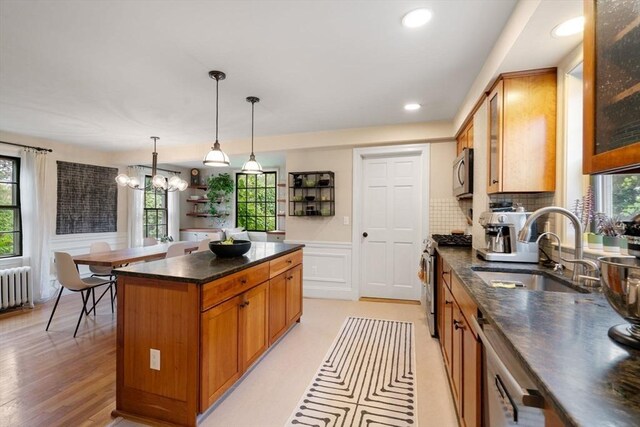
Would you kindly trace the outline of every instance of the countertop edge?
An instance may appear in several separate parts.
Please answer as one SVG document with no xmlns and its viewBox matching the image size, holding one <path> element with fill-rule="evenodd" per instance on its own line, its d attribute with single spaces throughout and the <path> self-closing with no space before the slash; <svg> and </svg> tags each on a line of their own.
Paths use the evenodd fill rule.
<svg viewBox="0 0 640 427">
<path fill-rule="evenodd" d="M 301 249 L 305 247 L 305 244 L 292 244 L 293 247 L 285 249 L 277 253 L 263 257 L 257 260 L 253 260 L 246 264 L 230 268 L 222 272 L 215 274 L 204 279 L 197 279 L 190 277 L 174 277 L 163 274 L 156 274 L 145 272 L 139 272 L 115 269 L 112 272 L 117 276 L 123 276 L 145 278 L 157 280 L 169 280 L 174 282 L 189 283 L 193 283 L 197 285 L 202 285 L 223 277 L 243 270 L 265 262 L 267 262 L 293 252 Z M 191 255 L 183 255 L 187 257 Z"/>
</svg>

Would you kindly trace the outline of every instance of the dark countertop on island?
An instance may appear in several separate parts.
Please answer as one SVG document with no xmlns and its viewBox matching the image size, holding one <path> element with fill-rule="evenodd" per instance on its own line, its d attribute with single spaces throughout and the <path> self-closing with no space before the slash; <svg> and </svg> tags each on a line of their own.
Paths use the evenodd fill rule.
<svg viewBox="0 0 640 427">
<path fill-rule="evenodd" d="M 536 271 L 542 270 L 552 275 L 557 275 L 550 270 L 534 264 L 487 262 L 477 258 L 473 250 L 466 248 L 440 247 L 438 251 L 451 267 L 477 304 L 484 317 L 494 324 L 538 386 L 540 391 L 551 404 L 565 424 L 580 426 L 640 426 L 640 352 L 614 343 L 607 335 L 608 327 L 625 322 L 610 306 L 606 299 L 597 289 L 588 294 L 502 289 L 488 287 L 473 271 L 485 269 Z"/>
<path fill-rule="evenodd" d="M 126 267 L 114 269 L 116 275 L 141 277 L 145 278 L 202 284 L 206 283 L 227 275 L 298 250 L 304 247 L 304 245 L 266 242 L 252 242 L 251 248 L 243 257 L 227 258 L 219 258 L 210 251 L 206 251 L 145 263 L 141 263 Z"/>
</svg>

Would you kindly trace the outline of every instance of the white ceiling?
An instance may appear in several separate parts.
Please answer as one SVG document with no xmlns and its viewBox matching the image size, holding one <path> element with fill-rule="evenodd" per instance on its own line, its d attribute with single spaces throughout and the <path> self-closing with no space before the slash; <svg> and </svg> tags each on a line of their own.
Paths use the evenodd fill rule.
<svg viewBox="0 0 640 427">
<path fill-rule="evenodd" d="M 226 72 L 228 78 L 220 83 L 220 140 L 250 136 L 250 105 L 244 98 L 252 94 L 262 100 L 256 107 L 256 136 L 452 119 L 517 2 L 511 0 L 389 1 L 146 1 L 1 1 L 0 6 L 0 130 L 112 150 L 149 146 L 148 136 L 159 135 L 164 146 L 212 141 L 214 133 L 214 82 L 206 74 L 214 68 Z M 433 11 L 433 20 L 424 28 L 406 29 L 399 24 L 404 13 L 424 5 Z M 407 102 L 420 102 L 424 107 L 416 112 L 405 112 L 402 107 Z"/>
</svg>

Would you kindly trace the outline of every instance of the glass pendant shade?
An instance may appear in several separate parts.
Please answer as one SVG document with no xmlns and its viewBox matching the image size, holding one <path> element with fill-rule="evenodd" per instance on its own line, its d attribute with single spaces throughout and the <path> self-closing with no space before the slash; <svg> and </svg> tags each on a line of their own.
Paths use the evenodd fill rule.
<svg viewBox="0 0 640 427">
<path fill-rule="evenodd" d="M 249 161 L 248 161 L 243 165 L 242 170 L 241 172 L 247 174 L 261 174 L 263 173 L 262 166 L 255 160 L 255 156 L 252 154 L 250 157 Z"/>
<path fill-rule="evenodd" d="M 205 166 L 222 167 L 229 166 L 230 163 L 229 158 L 220 148 L 220 144 L 216 141 L 214 145 L 204 158 L 203 163 Z"/>
<path fill-rule="evenodd" d="M 115 179 L 117 184 L 121 186 L 127 186 L 129 183 L 131 179 L 125 174 L 121 173 L 123 174 L 119 174 Z"/>
<path fill-rule="evenodd" d="M 141 184 L 139 179 L 135 177 L 131 177 L 126 185 L 131 188 L 136 189 L 140 188 L 140 186 Z"/>
<path fill-rule="evenodd" d="M 156 188 L 166 189 L 166 179 L 163 175 L 159 174 L 156 174 L 152 179 L 152 185 Z"/>
</svg>

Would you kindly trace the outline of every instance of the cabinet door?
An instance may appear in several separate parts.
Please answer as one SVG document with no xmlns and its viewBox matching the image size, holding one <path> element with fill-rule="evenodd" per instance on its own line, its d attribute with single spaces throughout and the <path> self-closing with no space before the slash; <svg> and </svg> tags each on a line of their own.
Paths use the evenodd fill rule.
<svg viewBox="0 0 640 427">
<path fill-rule="evenodd" d="M 473 148 L 474 145 L 473 140 L 474 137 L 473 124 L 470 124 L 468 128 L 467 129 L 466 134 L 467 148 Z"/>
<path fill-rule="evenodd" d="M 443 346 L 442 346 L 444 361 L 449 373 L 451 373 L 452 359 L 451 361 L 452 351 L 452 341 L 453 319 L 453 298 L 450 292 L 446 286 L 443 286 L 444 294 L 443 324 L 443 332 L 442 336 Z"/>
<path fill-rule="evenodd" d="M 488 158 L 488 182 L 487 193 L 493 193 L 501 191 L 502 165 L 501 159 L 502 157 L 502 123 L 503 119 L 502 115 L 503 95 L 503 82 L 501 79 L 491 92 L 489 96 L 488 120 L 489 124 L 488 129 L 488 139 L 489 143 Z"/>
<path fill-rule="evenodd" d="M 285 272 L 269 280 L 269 337 L 270 343 L 275 342 L 286 329 L 287 323 L 287 313 L 286 308 L 287 300 L 286 293 L 288 281 L 287 278 L 289 273 Z"/>
<path fill-rule="evenodd" d="M 242 371 L 238 351 L 239 321 L 241 297 L 236 297 L 201 313 L 202 354 L 201 365 L 201 409 L 207 408 L 235 382 L 241 375 Z"/>
<path fill-rule="evenodd" d="M 437 255 L 435 265 L 435 273 L 434 277 L 436 277 L 436 321 L 437 325 L 438 335 L 440 342 L 441 347 L 443 347 L 445 343 L 444 326 L 444 313 L 445 307 L 444 300 L 445 302 L 444 293 L 444 285 L 443 280 L 441 275 L 442 263 L 442 258 Z"/>
<path fill-rule="evenodd" d="M 284 273 L 287 275 L 287 289 L 286 296 L 287 300 L 286 307 L 287 324 L 290 324 L 299 319 L 302 314 L 302 286 L 303 282 L 302 277 L 302 263 Z"/>
<path fill-rule="evenodd" d="M 459 415 L 462 415 L 462 366 L 463 362 L 462 355 L 463 348 L 462 347 L 463 340 L 462 315 L 458 306 L 454 301 L 452 311 L 453 324 L 452 337 L 451 354 L 452 359 L 450 376 L 451 378 L 452 389 Z"/>
<path fill-rule="evenodd" d="M 480 427 L 481 423 L 481 344 L 470 330 L 470 326 L 464 317 L 462 317 L 463 324 L 460 330 L 462 333 L 462 389 L 461 393 L 462 407 L 461 419 L 463 427 Z"/>
<path fill-rule="evenodd" d="M 241 363 L 242 371 L 245 371 L 268 347 L 268 293 L 269 289 L 268 282 L 266 282 L 253 288 L 242 295 L 242 303 L 240 307 L 241 313 Z"/>
</svg>

